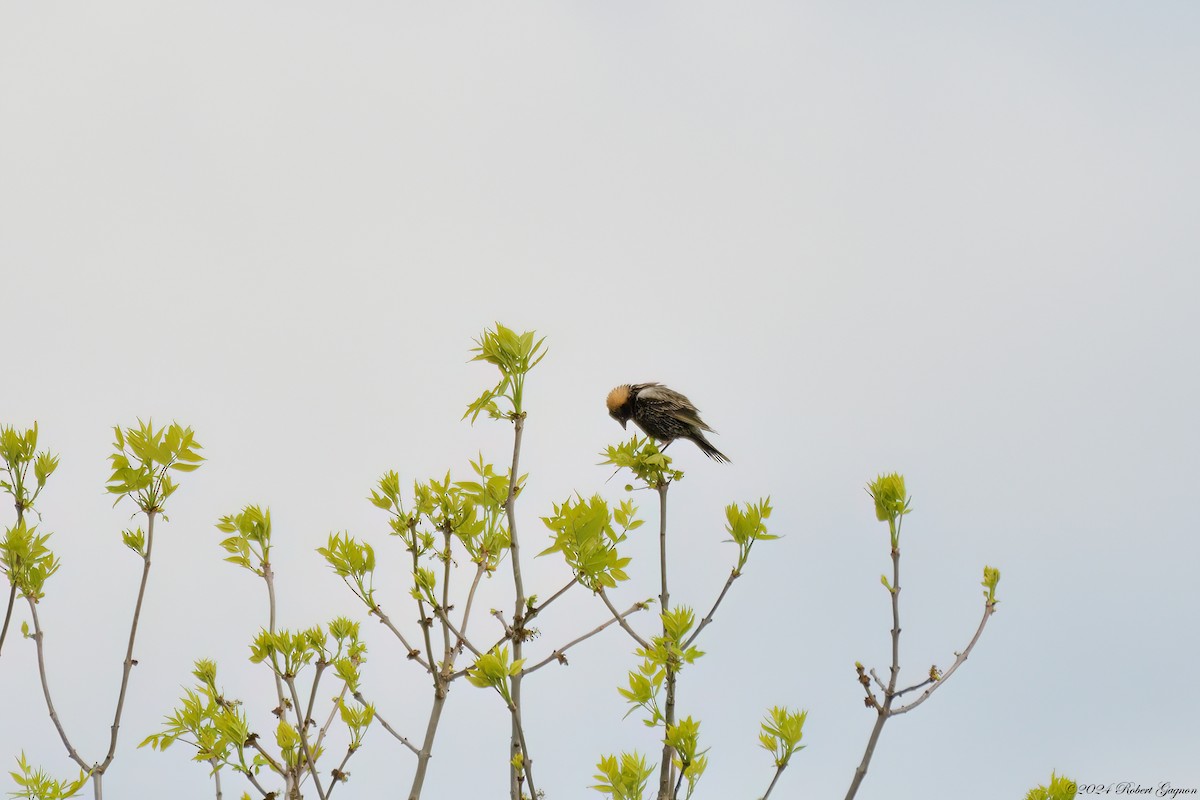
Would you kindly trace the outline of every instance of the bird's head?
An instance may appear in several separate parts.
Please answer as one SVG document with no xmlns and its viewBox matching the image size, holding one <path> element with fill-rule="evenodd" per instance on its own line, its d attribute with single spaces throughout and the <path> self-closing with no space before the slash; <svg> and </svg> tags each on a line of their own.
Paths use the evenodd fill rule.
<svg viewBox="0 0 1200 800">
<path fill-rule="evenodd" d="M 622 424 L 622 428 L 626 428 L 627 423 L 632 416 L 633 396 L 630 385 L 626 384 L 617 387 L 610 391 L 606 400 L 609 415 Z"/>
</svg>

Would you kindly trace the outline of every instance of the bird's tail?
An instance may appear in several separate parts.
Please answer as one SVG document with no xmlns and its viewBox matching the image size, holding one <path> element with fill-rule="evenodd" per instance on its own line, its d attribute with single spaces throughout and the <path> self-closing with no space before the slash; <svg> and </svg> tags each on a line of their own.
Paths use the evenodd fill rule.
<svg viewBox="0 0 1200 800">
<path fill-rule="evenodd" d="M 706 438 L 699 430 L 695 430 L 692 439 L 705 455 L 721 463 L 729 463 L 730 459 L 710 443 Z"/>
</svg>

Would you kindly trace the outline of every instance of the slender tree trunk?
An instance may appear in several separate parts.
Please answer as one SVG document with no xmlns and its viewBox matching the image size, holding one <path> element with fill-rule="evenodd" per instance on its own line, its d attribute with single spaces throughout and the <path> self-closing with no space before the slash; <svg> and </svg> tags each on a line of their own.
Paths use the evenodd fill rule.
<svg viewBox="0 0 1200 800">
<path fill-rule="evenodd" d="M 667 495 L 669 484 L 664 482 L 657 487 L 660 501 L 660 566 L 661 588 L 660 598 L 661 613 L 665 614 L 669 611 L 670 605 L 667 570 Z M 674 793 L 672 777 L 674 769 L 673 760 L 673 747 L 663 744 L 658 800 L 673 800 Z M 667 728 L 675 724 L 676 686 L 676 672 L 668 662 L 666 669 L 666 693 L 664 738 Z M 666 627 L 664 622 L 663 635 L 667 634 Z"/>
<path fill-rule="evenodd" d="M 845 800 L 853 800 L 865 776 L 884 725 L 891 714 L 892 705 L 894 701 L 899 672 L 899 644 L 900 630 L 898 600 L 900 589 L 900 555 L 898 546 L 894 546 L 891 553 L 894 571 L 892 585 L 891 598 L 893 618 L 893 626 L 891 631 L 892 645 L 892 661 L 889 680 L 885 693 L 884 701 L 880 709 L 860 765 L 856 769 L 855 774 L 846 796 Z"/>
<path fill-rule="evenodd" d="M 418 800 L 421 794 L 428 767 L 432 754 L 432 749 L 437 729 L 446 699 L 446 693 L 444 689 L 439 689 L 435 695 L 423 743 L 418 756 L 418 764 L 409 796 L 409 800 Z"/>
<path fill-rule="evenodd" d="M 521 569 L 520 548 L 516 521 L 515 506 L 519 469 L 520 451 L 525 418 L 523 413 L 514 417 L 514 442 L 509 491 L 506 506 L 510 538 L 510 547 L 516 597 L 515 601 L 513 625 L 513 661 L 520 660 L 523 656 L 523 646 L 526 598 Z M 510 758 L 514 758 L 520 753 L 526 766 L 532 763 L 529 753 L 524 751 L 520 725 L 522 675 L 518 674 L 511 678 L 510 694 L 513 706 L 511 714 L 510 743 Z M 516 767 L 510 764 L 510 800 L 521 800 L 521 787 Z"/>
</svg>

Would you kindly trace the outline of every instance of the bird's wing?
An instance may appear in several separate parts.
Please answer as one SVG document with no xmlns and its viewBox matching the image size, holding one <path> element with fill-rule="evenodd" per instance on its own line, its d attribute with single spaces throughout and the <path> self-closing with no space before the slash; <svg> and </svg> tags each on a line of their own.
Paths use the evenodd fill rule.
<svg viewBox="0 0 1200 800">
<path fill-rule="evenodd" d="M 664 412 L 689 425 L 694 425 L 702 430 L 713 431 L 700 417 L 698 409 L 683 394 L 656 383 L 651 383 L 640 386 L 637 395 L 638 402 L 648 402 L 657 406 Z"/>
</svg>

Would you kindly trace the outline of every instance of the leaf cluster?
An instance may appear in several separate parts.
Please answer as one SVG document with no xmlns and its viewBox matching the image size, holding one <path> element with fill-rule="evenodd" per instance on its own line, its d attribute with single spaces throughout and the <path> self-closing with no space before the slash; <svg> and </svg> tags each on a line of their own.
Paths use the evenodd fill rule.
<svg viewBox="0 0 1200 800">
<path fill-rule="evenodd" d="M 736 503 L 726 506 L 726 529 L 733 541 L 740 548 L 736 570 L 739 574 L 747 562 L 753 544 L 758 541 L 778 539 L 780 537 L 768 533 L 765 521 L 771 516 L 772 508 L 769 497 L 754 503 L 746 503 L 740 508 Z"/>
<path fill-rule="evenodd" d="M 324 665 L 333 664 L 344 681 L 355 691 L 358 685 L 358 666 L 365 660 L 366 646 L 359 638 L 359 627 L 357 623 L 345 618 L 337 618 L 328 625 L 328 632 L 319 625 L 308 629 L 294 631 L 283 629 L 273 632 L 262 628 L 251 644 L 251 663 L 269 663 L 281 678 L 288 679 L 295 678 L 304 667 L 314 662 Z M 331 635 L 336 646 L 331 647 L 329 641 Z"/>
<path fill-rule="evenodd" d="M 691 664 L 704 655 L 697 647 L 683 645 L 695 624 L 695 615 L 691 607 L 679 605 L 659 615 L 663 625 L 664 635 L 652 638 L 650 648 L 637 648 L 635 654 L 643 659 L 637 670 L 628 672 L 628 689 L 618 687 L 618 691 L 632 707 L 626 715 L 641 707 L 649 716 L 642 721 L 650 728 L 665 722 L 665 718 L 658 702 L 658 695 L 669 668 L 672 673 L 679 673 L 685 664 Z"/>
<path fill-rule="evenodd" d="M 619 469 L 629 469 L 640 482 L 650 489 L 684 478 L 684 473 L 671 467 L 672 461 L 670 457 L 663 453 L 652 439 L 635 435 L 630 441 L 615 445 L 611 445 L 601 454 L 605 459 L 602 464 L 615 466 Z M 632 490 L 632 486 L 626 485 L 626 490 Z"/>
<path fill-rule="evenodd" d="M 807 717 L 807 711 L 793 711 L 785 707 L 777 706 L 769 709 L 767 715 L 762 722 L 759 737 L 760 746 L 772 754 L 775 766 L 779 768 L 786 767 L 794 753 L 804 748 L 804 745 L 799 744 L 803 736 L 803 727 Z"/>
<path fill-rule="evenodd" d="M 1032 789 L 1026 795 L 1025 800 L 1073 800 L 1077 796 L 1078 786 L 1076 782 L 1064 776 L 1059 776 L 1053 772 L 1048 786 L 1039 786 Z"/>
<path fill-rule="evenodd" d="M 624 569 L 632 559 L 619 555 L 617 546 L 627 538 L 628 532 L 641 526 L 644 521 L 636 518 L 637 510 L 631 501 L 623 501 L 614 509 L 598 494 L 589 499 L 578 496 L 554 505 L 552 515 L 541 518 L 553 534 L 553 543 L 538 556 L 559 552 L 580 582 L 594 591 L 615 586 L 629 578 Z"/>
<path fill-rule="evenodd" d="M 59 569 L 60 561 L 46 545 L 51 534 L 38 534 L 36 526 L 27 526 L 24 520 L 19 520 L 15 525 L 5 530 L 5 536 L 0 542 L 0 569 L 21 596 L 37 601 L 45 595 L 43 591 L 46 580 Z"/>
<path fill-rule="evenodd" d="M 155 429 L 152 422 L 144 422 L 139 420 L 137 426 L 122 430 L 119 426 L 115 427 L 114 453 L 109 456 L 112 472 L 106 491 L 118 495 L 114 505 L 125 497 L 131 497 L 142 511 L 148 513 L 162 511 L 164 502 L 179 488 L 169 473 L 196 471 L 204 459 L 197 451 L 202 449 L 191 428 L 183 428 L 177 423 Z"/>
<path fill-rule="evenodd" d="M 993 605 L 998 602 L 995 596 L 997 586 L 1000 579 L 1000 569 L 989 566 L 985 566 L 983 572 L 983 580 L 980 584 L 985 588 L 984 594 L 989 605 Z"/>
<path fill-rule="evenodd" d="M 462 419 L 470 417 L 473 424 L 481 413 L 485 412 L 493 419 L 514 418 L 523 414 L 523 392 L 525 376 L 545 357 L 544 338 L 535 340 L 536 333 L 530 330 L 520 334 L 496 322 L 493 329 L 486 330 L 475 340 L 477 346 L 470 351 L 476 353 L 471 361 L 484 361 L 494 365 L 500 370 L 501 376 L 496 386 L 486 390 L 473 402 L 469 405 Z M 510 411 L 503 411 L 496 401 L 501 399 L 508 400 Z"/>
<path fill-rule="evenodd" d="M 673 761 L 682 778 L 688 785 L 686 797 L 690 798 L 698 781 L 707 767 L 707 750 L 698 751 L 699 733 L 700 722 L 690 716 L 672 725 L 667 725 L 664 743 L 674 750 Z"/>
<path fill-rule="evenodd" d="M 216 526 L 222 533 L 233 534 L 219 544 L 230 555 L 224 559 L 252 572 L 260 577 L 264 576 L 270 562 L 271 530 L 271 516 L 269 507 L 264 509 L 256 505 L 246 505 L 240 513 L 222 516 Z"/>
<path fill-rule="evenodd" d="M 235 753 L 239 763 L 244 763 L 244 748 L 250 733 L 241 702 L 227 700 L 216 686 L 217 664 L 207 659 L 196 660 L 192 674 L 199 682 L 194 688 L 185 690 L 179 706 L 164 718 L 162 732 L 150 735 L 139 744 L 139 748 L 149 746 L 155 750 L 164 751 L 179 740 L 194 747 L 193 761 L 227 763 Z"/>
<path fill-rule="evenodd" d="M 11 797 L 23 800 L 64 800 L 78 795 L 91 776 L 81 770 L 78 778 L 74 780 L 60 780 L 54 778 L 41 768 L 31 768 L 23 752 L 18 759 L 18 771 L 10 771 L 10 775 L 18 787 L 18 791 L 8 793 Z"/>
<path fill-rule="evenodd" d="M 36 421 L 32 428 L 21 431 L 12 426 L 0 426 L 0 459 L 4 464 L 4 479 L 0 481 L 0 489 L 12 496 L 19 514 L 33 507 L 34 503 L 59 463 L 59 458 L 45 450 L 37 452 L 38 427 Z M 33 468 L 36 487 L 31 492 L 28 480 L 30 467 Z"/>
<path fill-rule="evenodd" d="M 512 707 L 512 699 L 508 680 L 521 672 L 525 659 L 518 659 L 510 663 L 510 654 L 507 646 L 496 646 L 490 651 L 480 656 L 466 674 L 467 679 L 474 685 L 481 688 L 491 688 L 497 691 L 505 701 L 508 706 Z"/>
<path fill-rule="evenodd" d="M 614 755 L 603 756 L 597 764 L 598 773 L 594 777 L 599 783 L 590 787 L 616 800 L 643 800 L 650 780 L 657 768 L 656 764 L 647 765 L 645 757 L 635 751 L 631 753 L 621 753 L 619 757 Z"/>
</svg>

